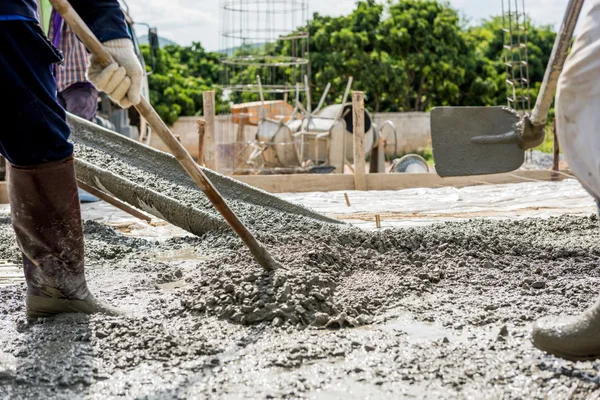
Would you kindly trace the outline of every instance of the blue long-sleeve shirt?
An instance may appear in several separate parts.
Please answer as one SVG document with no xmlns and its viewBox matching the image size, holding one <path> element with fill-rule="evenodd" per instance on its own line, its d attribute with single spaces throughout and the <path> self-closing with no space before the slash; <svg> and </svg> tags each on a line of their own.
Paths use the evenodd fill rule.
<svg viewBox="0 0 600 400">
<path fill-rule="evenodd" d="M 102 42 L 114 39 L 123 38 L 130 38 L 125 22 L 125 18 L 117 0 L 70 0 L 69 2 L 98 38 Z M 4 19 L 24 19 L 37 20 L 37 7 L 36 0 L 0 0 L 0 21 Z"/>
</svg>

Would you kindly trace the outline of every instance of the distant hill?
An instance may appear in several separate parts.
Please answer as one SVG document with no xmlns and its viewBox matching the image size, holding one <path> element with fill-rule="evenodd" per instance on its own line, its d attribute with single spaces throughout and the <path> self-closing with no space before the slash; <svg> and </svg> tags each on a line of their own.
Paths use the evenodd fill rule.
<svg viewBox="0 0 600 400">
<path fill-rule="evenodd" d="M 224 54 L 230 57 L 234 55 L 235 51 L 239 49 L 241 47 L 232 47 L 234 48 L 229 48 L 218 50 L 217 49 L 216 53 Z M 258 49 L 263 47 L 267 43 L 255 43 L 248 46 L 248 47 L 252 49 Z"/>
<path fill-rule="evenodd" d="M 234 55 L 235 51 L 241 47 L 234 47 L 215 51 L 216 53 L 225 54 L 228 58 Z M 159 36 L 159 45 L 161 48 L 167 45 L 178 45 L 177 43 L 168 39 Z M 140 45 L 144 44 L 148 44 L 148 35 L 144 35 L 142 36 L 138 36 L 138 40 Z M 258 49 L 265 46 L 266 42 L 264 43 L 255 43 L 248 46 L 249 48 L 254 49 Z"/>
<path fill-rule="evenodd" d="M 178 44 L 170 40 L 159 36 L 159 45 L 161 48 L 167 45 L 176 45 Z M 148 35 L 138 36 L 138 40 L 141 46 L 143 44 L 148 44 Z"/>
</svg>

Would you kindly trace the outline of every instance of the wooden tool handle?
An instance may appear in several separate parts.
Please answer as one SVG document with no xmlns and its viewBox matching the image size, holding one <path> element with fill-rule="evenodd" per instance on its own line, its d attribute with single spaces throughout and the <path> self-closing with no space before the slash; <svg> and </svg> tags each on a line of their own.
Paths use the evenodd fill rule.
<svg viewBox="0 0 600 400">
<path fill-rule="evenodd" d="M 183 167 L 203 191 L 207 190 L 211 186 L 204 174 L 187 151 L 175 137 L 170 130 L 147 100 L 142 97 L 141 102 L 135 106 L 136 109 L 144 119 L 148 122 L 151 127 L 161 138 L 165 144 Z M 67 0 L 49 0 L 57 11 L 64 19 L 90 52 L 94 54 L 100 61 L 105 66 L 112 64 L 115 60 L 72 7 Z"/>
<path fill-rule="evenodd" d="M 569 0 L 562 23 L 555 40 L 552 51 L 538 95 L 531 117 L 531 120 L 534 125 L 544 125 L 555 94 L 559 77 L 564 65 L 581 10 L 584 0 Z"/>
<path fill-rule="evenodd" d="M 103 66 L 107 66 L 115 62 L 114 58 L 111 55 L 97 38 L 87 25 L 75 11 L 67 0 L 49 0 L 55 9 L 68 24 L 89 51 L 95 55 Z"/>
<path fill-rule="evenodd" d="M 118 199 L 106 193 L 86 184 L 86 183 L 80 180 L 77 180 L 78 186 L 82 189 L 94 196 L 95 196 L 103 200 L 121 210 L 137 218 L 145 221 L 149 223 L 153 220 L 151 217 L 136 209 L 132 207 Z"/>
<path fill-rule="evenodd" d="M 142 97 L 140 103 L 135 105 L 136 109 L 149 124 L 153 131 L 157 133 L 184 169 L 246 245 L 258 262 L 267 270 L 273 270 L 281 267 L 270 255 L 267 251 L 256 239 L 232 211 L 201 169 L 188 152 L 175 137 L 148 101 Z M 102 65 L 110 65 L 115 60 L 72 7 L 67 0 L 50 0 L 51 3 L 90 52 L 100 59 Z"/>
</svg>

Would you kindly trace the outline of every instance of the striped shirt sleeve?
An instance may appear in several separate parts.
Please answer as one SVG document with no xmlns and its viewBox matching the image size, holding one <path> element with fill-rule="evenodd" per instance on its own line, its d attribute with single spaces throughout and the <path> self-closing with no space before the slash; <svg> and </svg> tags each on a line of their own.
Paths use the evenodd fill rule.
<svg viewBox="0 0 600 400">
<path fill-rule="evenodd" d="M 89 56 L 85 47 L 79 40 L 72 30 L 65 24 L 63 24 L 60 40 L 58 47 L 63 53 L 64 57 L 64 62 L 56 67 L 56 79 L 58 92 L 61 92 L 73 84 L 81 82 L 88 82 L 85 75 L 87 68 Z"/>
</svg>

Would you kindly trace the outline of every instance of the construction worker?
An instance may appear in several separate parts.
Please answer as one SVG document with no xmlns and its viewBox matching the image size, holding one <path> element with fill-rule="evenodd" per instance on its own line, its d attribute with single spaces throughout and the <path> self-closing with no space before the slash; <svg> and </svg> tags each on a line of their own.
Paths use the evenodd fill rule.
<svg viewBox="0 0 600 400">
<path fill-rule="evenodd" d="M 60 105 L 69 113 L 90 121 L 94 120 L 98 106 L 98 91 L 86 78 L 87 67 L 89 60 L 89 55 L 83 43 L 79 41 L 76 35 L 69 26 L 63 20 L 59 13 L 53 10 L 49 20 L 47 35 L 54 46 L 61 51 L 64 59 L 61 65 L 55 66 L 54 71 L 57 84 L 57 98 Z M 99 199 L 79 188 L 78 193 L 81 203 L 94 202 L 99 201 Z"/>
<path fill-rule="evenodd" d="M 581 28 L 566 61 L 559 80 L 555 104 L 559 141 L 571 170 L 577 177 L 583 186 L 596 200 L 600 199 L 600 10 L 600 0 L 592 0 L 589 11 L 583 20 Z M 583 313 L 574 317 L 546 317 L 535 322 L 532 333 L 533 342 L 536 347 L 561 357 L 574 360 L 600 357 L 600 299 Z"/>
<path fill-rule="evenodd" d="M 76 35 L 64 21 L 58 12 L 52 11 L 48 36 L 54 46 L 62 52 L 64 59 L 63 63 L 55 69 L 55 73 L 57 85 L 58 101 L 66 111 L 89 121 L 93 121 L 98 107 L 98 90 L 86 79 L 86 73 L 89 56 L 85 47 L 78 39 Z"/>
<path fill-rule="evenodd" d="M 57 88 L 53 73 L 53 66 L 61 61 L 61 55 L 45 36 L 37 21 L 36 0 L 1 0 L 0 8 L 0 91 L 10 98 L 0 109 L 3 128 L 0 132 L 0 152 L 8 161 L 8 183 L 13 225 L 18 243 L 23 255 L 23 263 L 27 287 L 26 298 L 27 314 L 32 317 L 46 316 L 58 313 L 75 312 L 91 313 L 110 310 L 94 299 L 87 286 L 84 271 L 84 244 L 78 195 L 73 163 L 73 146 L 68 140 L 70 132 L 65 120 L 65 112 L 57 100 Z M 132 44 L 118 0 L 70 0 L 72 5 L 114 58 L 116 62 L 104 68 L 92 54 L 87 74 L 88 79 L 97 89 L 107 92 L 112 99 L 125 108 L 140 101 L 142 69 L 134 53 Z"/>
</svg>

